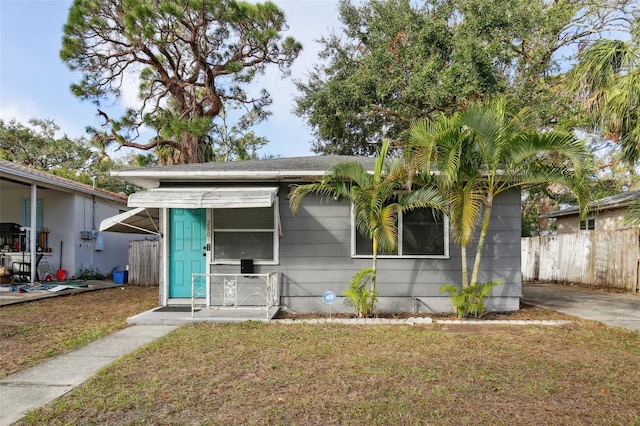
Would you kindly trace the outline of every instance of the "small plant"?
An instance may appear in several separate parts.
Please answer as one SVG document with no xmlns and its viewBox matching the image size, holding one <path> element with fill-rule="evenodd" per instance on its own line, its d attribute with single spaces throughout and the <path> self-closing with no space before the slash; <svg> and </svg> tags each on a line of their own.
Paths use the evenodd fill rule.
<svg viewBox="0 0 640 426">
<path fill-rule="evenodd" d="M 357 317 L 362 318 L 370 317 L 372 315 L 375 305 L 378 300 L 377 292 L 374 290 L 368 290 L 367 285 L 375 278 L 376 272 L 373 268 L 365 268 L 357 273 L 353 278 L 348 289 L 343 293 L 347 298 L 347 303 L 353 306 Z"/>
<path fill-rule="evenodd" d="M 480 318 L 486 313 L 486 309 L 484 305 L 484 300 L 489 294 L 492 288 L 502 284 L 502 280 L 498 280 L 482 283 L 474 283 L 464 287 L 460 292 L 459 286 L 448 284 L 441 286 L 440 293 L 451 292 L 450 299 L 455 308 L 459 318 Z"/>
<path fill-rule="evenodd" d="M 102 280 L 106 278 L 105 274 L 101 273 L 97 268 L 91 267 L 84 268 L 80 268 L 77 273 L 74 277 L 75 279 L 84 280 Z"/>
</svg>

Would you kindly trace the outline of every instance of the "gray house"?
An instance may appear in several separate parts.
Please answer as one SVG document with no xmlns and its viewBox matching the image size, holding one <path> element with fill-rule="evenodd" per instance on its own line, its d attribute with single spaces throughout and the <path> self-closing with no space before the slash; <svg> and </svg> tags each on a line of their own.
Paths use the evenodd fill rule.
<svg viewBox="0 0 640 426">
<path fill-rule="evenodd" d="M 327 312 L 324 296 L 329 289 L 338 296 L 332 310 L 351 312 L 341 295 L 356 272 L 371 265 L 371 244 L 355 231 L 350 204 L 347 200 L 308 195 L 303 201 L 296 217 L 290 212 L 288 198 L 292 186 L 317 181 L 331 164 L 340 161 L 360 161 L 367 169 L 373 169 L 374 160 L 369 158 L 334 156 L 308 157 L 166 166 L 116 171 L 112 173 L 147 190 L 129 196 L 128 206 L 137 209 L 139 224 L 152 222 L 145 219 L 149 213 L 158 214 L 162 252 L 159 301 L 161 305 L 189 304 L 193 301 L 221 307 L 258 304 L 257 300 L 274 296 L 276 305 L 295 312 Z M 460 249 L 450 240 L 448 219 L 435 220 L 431 211 L 425 210 L 402 215 L 399 219 L 399 247 L 397 253 L 380 256 L 378 266 L 379 308 L 384 311 L 441 312 L 452 310 L 448 296 L 439 292 L 441 284 L 460 282 Z M 494 288 L 487 305 L 492 310 L 518 310 L 521 293 L 520 257 L 520 192 L 515 190 L 495 199 L 492 224 L 486 243 L 481 281 L 502 279 L 505 285 Z M 137 217 L 129 216 L 123 220 L 135 222 Z M 115 231 L 117 220 L 111 220 Z"/>
</svg>

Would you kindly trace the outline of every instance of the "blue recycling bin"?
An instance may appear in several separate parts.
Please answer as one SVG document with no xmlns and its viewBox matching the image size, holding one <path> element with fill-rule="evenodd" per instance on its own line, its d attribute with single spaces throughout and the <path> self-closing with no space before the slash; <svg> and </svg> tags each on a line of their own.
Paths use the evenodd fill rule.
<svg viewBox="0 0 640 426">
<path fill-rule="evenodd" d="M 128 271 L 124 270 L 126 271 L 113 271 L 113 280 L 114 284 L 126 284 L 128 280 Z"/>
</svg>

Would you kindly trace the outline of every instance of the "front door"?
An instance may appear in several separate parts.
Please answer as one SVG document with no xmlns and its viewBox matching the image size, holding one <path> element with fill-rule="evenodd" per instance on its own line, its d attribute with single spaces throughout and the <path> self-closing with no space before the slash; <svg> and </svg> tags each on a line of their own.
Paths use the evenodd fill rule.
<svg viewBox="0 0 640 426">
<path fill-rule="evenodd" d="M 169 269 L 169 298 L 190 298 L 192 294 L 191 281 L 192 273 L 205 273 L 205 257 L 206 235 L 206 209 L 170 209 L 170 247 L 169 256 L 170 260 Z M 196 280 L 195 293 L 197 297 L 205 297 L 205 278 L 201 277 Z"/>
</svg>

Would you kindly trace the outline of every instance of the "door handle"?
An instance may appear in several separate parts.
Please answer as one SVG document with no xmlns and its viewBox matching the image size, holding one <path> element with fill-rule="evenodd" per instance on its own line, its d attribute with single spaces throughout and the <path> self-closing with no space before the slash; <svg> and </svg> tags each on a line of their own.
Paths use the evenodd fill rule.
<svg viewBox="0 0 640 426">
<path fill-rule="evenodd" d="M 211 249 L 211 244 L 207 243 L 209 244 L 206 244 L 204 247 L 203 245 L 203 250 L 210 251 Z"/>
</svg>

